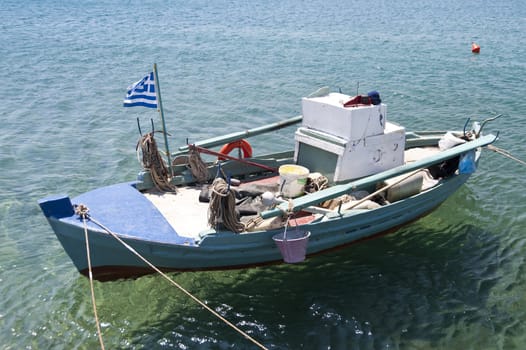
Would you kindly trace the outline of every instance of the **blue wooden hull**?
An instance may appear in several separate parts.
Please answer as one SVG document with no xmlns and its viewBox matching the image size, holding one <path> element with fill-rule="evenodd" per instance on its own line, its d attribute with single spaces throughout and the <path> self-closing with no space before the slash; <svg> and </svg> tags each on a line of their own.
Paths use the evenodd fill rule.
<svg viewBox="0 0 526 350">
<path fill-rule="evenodd" d="M 163 270 L 198 270 L 235 268 L 281 262 L 282 257 L 271 237 L 283 230 L 264 231 L 236 234 L 229 232 L 219 232 L 206 235 L 200 239 L 193 241 L 177 234 L 152 204 L 135 188 L 133 183 L 124 183 L 97 189 L 70 200 L 65 196 L 42 199 L 40 204 L 50 224 L 65 250 L 79 271 L 85 275 L 88 269 L 83 221 L 71 211 L 57 209 L 69 203 L 87 205 L 93 218 L 102 223 L 153 264 Z M 427 214 L 442 203 L 468 179 L 469 175 L 456 175 L 441 182 L 430 190 L 373 210 L 352 210 L 341 216 L 336 213 L 325 220 L 302 225 L 299 229 L 311 232 L 307 250 L 308 255 L 314 254 L 333 249 L 388 232 Z M 87 221 L 91 254 L 91 260 L 94 277 L 100 280 L 107 280 L 141 275 L 154 271 L 113 237 L 93 222 Z"/>
</svg>

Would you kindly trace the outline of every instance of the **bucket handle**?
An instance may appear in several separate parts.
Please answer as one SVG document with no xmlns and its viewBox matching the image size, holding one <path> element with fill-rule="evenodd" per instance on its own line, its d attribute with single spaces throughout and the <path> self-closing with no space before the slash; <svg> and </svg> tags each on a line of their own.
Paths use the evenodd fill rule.
<svg viewBox="0 0 526 350">
<path fill-rule="evenodd" d="M 281 186 L 279 190 L 280 195 L 281 194 L 283 193 L 283 189 L 285 185 L 286 181 L 286 179 L 283 179 L 282 185 Z M 287 222 L 288 224 L 288 220 L 287 218 Z"/>
<path fill-rule="evenodd" d="M 291 214 L 287 216 L 287 218 L 284 229 L 283 237 L 283 241 L 287 241 L 287 229 L 289 226 L 289 222 L 290 220 L 293 216 L 292 212 Z M 296 230 L 296 232 L 299 232 L 298 223 L 297 224 L 297 219 L 295 216 L 294 218 Z"/>
</svg>

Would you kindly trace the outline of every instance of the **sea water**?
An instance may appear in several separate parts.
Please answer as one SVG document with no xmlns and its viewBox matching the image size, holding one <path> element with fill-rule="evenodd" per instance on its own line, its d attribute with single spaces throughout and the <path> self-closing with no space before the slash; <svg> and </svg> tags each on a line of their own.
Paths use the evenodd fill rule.
<svg viewBox="0 0 526 350">
<path fill-rule="evenodd" d="M 79 275 L 38 208 L 37 200 L 50 194 L 66 193 L 73 196 L 100 186 L 134 179 L 140 167 L 135 155 L 139 119 L 143 132 L 160 127 L 156 110 L 121 107 L 127 86 L 146 75 L 157 62 L 170 145 L 174 151 L 180 144 L 282 120 L 301 114 L 300 99 L 323 86 L 351 95 L 377 90 L 388 107 L 387 119 L 413 129 L 462 129 L 468 117 L 479 121 L 500 113 L 503 117 L 485 126 L 485 131 L 500 132 L 496 145 L 526 160 L 524 144 L 526 3 L 522 0 L 412 1 L 227 1 L 112 1 L 2 0 L 0 28 L 2 85 L 0 156 L 0 349 L 91 349 L 99 347 L 87 278 Z M 526 209 L 524 191 L 524 166 L 487 150 L 471 180 L 432 214 L 392 234 L 307 260 L 303 263 L 221 272 L 182 273 L 169 275 L 227 319 L 270 349 L 523 349 L 526 345 Z M 255 345 L 203 309 L 159 276 L 154 275 L 132 280 L 95 284 L 95 298 L 106 349 L 253 349 Z M 251 140 L 255 155 L 293 147 L 291 128 Z M 480 55 L 470 53 L 472 40 L 481 46 Z"/>
</svg>

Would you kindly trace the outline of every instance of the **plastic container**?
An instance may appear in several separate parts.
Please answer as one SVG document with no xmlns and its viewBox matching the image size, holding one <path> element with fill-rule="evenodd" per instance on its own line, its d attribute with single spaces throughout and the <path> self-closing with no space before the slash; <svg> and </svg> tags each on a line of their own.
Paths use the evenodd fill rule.
<svg viewBox="0 0 526 350">
<path fill-rule="evenodd" d="M 460 158 L 458 169 L 460 174 L 471 174 L 475 172 L 476 170 L 475 152 L 476 151 L 472 150 L 461 155 Z"/>
<path fill-rule="evenodd" d="M 424 173 L 425 172 L 421 171 L 417 173 L 394 185 L 387 190 L 386 197 L 387 201 L 391 203 L 411 196 L 417 194 L 421 192 L 424 178 Z M 384 185 L 388 186 L 398 181 L 405 176 L 407 176 L 407 174 L 384 181 Z"/>
<path fill-rule="evenodd" d="M 283 233 L 277 234 L 272 237 L 274 241 L 279 249 L 283 258 L 284 262 L 289 263 L 298 263 L 304 261 L 306 256 L 306 251 L 309 237 L 311 233 L 308 231 L 304 231 L 296 230 L 288 231 L 288 233 L 286 229 Z"/>
<path fill-rule="evenodd" d="M 279 167 L 280 181 L 280 188 L 282 193 L 284 197 L 291 198 L 297 197 L 304 194 L 304 187 L 307 181 L 307 178 L 310 172 L 309 169 L 299 165 L 291 164 L 287 164 Z"/>
<path fill-rule="evenodd" d="M 387 114 L 387 106 L 381 103 L 377 105 L 357 105 L 348 107 L 344 107 L 345 103 L 352 99 L 352 96 L 338 93 L 331 93 L 326 96 L 302 99 L 302 126 L 321 131 L 339 137 L 349 140 L 358 140 L 365 137 L 383 134 L 385 126 Z"/>
</svg>

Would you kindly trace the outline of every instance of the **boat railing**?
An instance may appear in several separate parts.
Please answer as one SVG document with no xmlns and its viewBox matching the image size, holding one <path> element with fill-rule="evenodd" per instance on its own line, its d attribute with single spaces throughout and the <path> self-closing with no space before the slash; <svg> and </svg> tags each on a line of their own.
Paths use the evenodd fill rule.
<svg viewBox="0 0 526 350">
<path fill-rule="evenodd" d="M 303 117 L 299 116 L 293 117 L 282 121 L 269 124 L 259 127 L 233 133 L 203 140 L 195 143 L 192 145 L 204 148 L 210 148 L 222 145 L 228 143 L 258 135 L 281 129 L 301 122 Z M 178 152 L 171 154 L 174 156 L 185 154 L 189 151 L 191 145 L 186 145 L 178 148 Z"/>
</svg>

